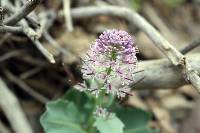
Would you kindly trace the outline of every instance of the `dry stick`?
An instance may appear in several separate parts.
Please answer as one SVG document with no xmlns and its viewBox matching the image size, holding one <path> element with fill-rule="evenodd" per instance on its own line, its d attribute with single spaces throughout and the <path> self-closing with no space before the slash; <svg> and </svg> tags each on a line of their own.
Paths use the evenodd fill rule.
<svg viewBox="0 0 200 133">
<path fill-rule="evenodd" d="M 43 31 L 43 35 L 44 37 L 49 43 L 51 45 L 57 50 L 58 50 L 58 54 L 63 53 L 65 55 L 67 56 L 65 57 L 75 58 L 75 57 L 71 52 L 67 50 L 62 48 L 58 43 L 48 32 L 48 30 L 52 25 L 56 17 L 56 14 L 52 11 L 48 11 L 44 13 L 41 13 L 41 15 L 39 15 L 41 19 L 46 19 L 48 23 L 45 24 L 45 30 Z M 51 19 L 48 18 L 48 16 L 51 16 Z"/>
<path fill-rule="evenodd" d="M 71 53 L 65 49 L 61 47 L 60 46 L 56 40 L 46 31 L 44 33 L 44 38 L 56 49 L 60 52 L 64 54 L 68 55 L 72 54 L 70 55 L 73 56 L 75 55 L 71 55 L 73 54 Z"/>
<path fill-rule="evenodd" d="M 0 33 L 4 33 L 8 32 L 13 33 L 23 33 L 23 28 L 19 26 L 9 26 L 4 25 L 0 26 Z"/>
<path fill-rule="evenodd" d="M 48 68 L 49 67 L 54 67 L 54 65 L 52 65 L 42 59 L 43 60 L 37 59 L 28 55 L 25 56 L 17 57 L 16 56 L 17 60 L 21 60 L 22 61 L 30 64 L 35 66 Z"/>
<path fill-rule="evenodd" d="M 15 133 L 33 133 L 33 132 L 25 115 L 21 107 L 20 106 L 19 102 L 15 96 L 9 89 L 1 78 L 0 79 L 0 105 L 2 109 L 9 121 Z"/>
<path fill-rule="evenodd" d="M 71 7 L 70 9 L 71 5 L 71 0 L 63 0 L 63 7 L 65 18 L 65 20 L 67 31 L 71 32 L 72 30 L 73 32 L 73 27 L 71 15 L 70 11 Z"/>
<path fill-rule="evenodd" d="M 21 55 L 23 52 L 20 50 L 16 50 L 14 51 L 10 51 L 1 56 L 0 57 L 0 63 L 13 57 L 15 57 Z"/>
<path fill-rule="evenodd" d="M 22 21 L 21 24 L 23 28 L 22 28 L 23 33 L 27 35 L 32 41 L 33 43 L 40 51 L 51 63 L 55 63 L 55 60 L 53 56 L 48 50 L 44 48 L 38 39 L 41 35 L 38 35 L 37 32 L 36 34 L 34 30 L 29 27 L 28 26 L 25 21 Z M 38 26 L 37 22 L 34 22 L 36 21 L 32 19 L 27 17 L 28 16 L 23 16 L 29 19 L 29 21 L 31 21 L 33 25 Z M 34 2 L 31 4 L 36 4 L 38 0 L 31 0 Z M 12 10 L 11 11 L 11 12 L 15 12 L 14 6 Z M 23 9 L 29 8 L 28 7 L 26 3 L 25 6 L 26 8 Z M 28 2 L 29 4 L 28 5 L 31 3 L 29 2 Z M 11 3 L 10 6 L 12 7 Z M 21 30 L 21 29 L 17 29 L 20 30 Z M 16 12 L 18 12 L 17 10 Z M 12 27 L 11 29 L 13 29 Z"/>
<path fill-rule="evenodd" d="M 44 37 L 49 43 L 50 44 L 57 50 L 58 50 L 58 54 L 62 53 L 63 55 L 64 53 L 65 57 L 69 57 L 72 60 L 76 60 L 77 57 L 69 51 L 65 49 L 64 49 L 61 47 L 60 46 L 56 40 L 48 33 L 48 30 L 52 25 L 56 17 L 56 13 L 55 15 L 54 11 L 46 11 L 45 13 L 41 13 L 41 15 L 39 15 L 41 19 L 40 20 L 42 19 L 46 19 L 48 23 L 45 24 L 45 30 L 43 31 L 43 35 Z M 47 16 L 51 16 L 50 18 Z"/>
<path fill-rule="evenodd" d="M 40 15 L 46 19 L 42 19 L 41 23 L 40 28 L 38 28 L 36 32 L 31 28 L 27 26 L 25 26 L 26 28 L 24 30 L 25 34 L 31 39 L 33 43 L 41 52 L 49 61 L 51 63 L 55 63 L 55 60 L 52 54 L 44 47 L 43 46 L 39 40 L 39 39 L 42 35 L 46 28 L 46 26 L 48 23 L 47 24 L 48 20 L 45 18 L 47 18 L 45 14 L 43 12 L 43 15 Z M 21 24 L 27 25 L 24 21 L 24 23 L 22 22 Z"/>
<path fill-rule="evenodd" d="M 4 17 L 3 9 L 4 8 L 0 7 L 0 26 L 2 26 Z"/>
<path fill-rule="evenodd" d="M 35 28 L 39 28 L 40 27 L 40 23 L 38 22 L 34 19 L 32 17 L 26 16 L 25 18 L 29 24 Z"/>
<path fill-rule="evenodd" d="M 188 82 L 186 82 L 182 76 L 181 71 L 180 69 L 175 66 L 174 66 L 166 59 L 159 59 L 154 60 L 142 61 L 138 63 L 138 67 L 143 70 L 145 71 L 143 72 L 141 72 L 134 75 L 134 80 L 137 81 L 143 77 L 144 75 L 145 77 L 142 81 L 142 83 L 138 84 L 137 85 L 133 84 L 134 89 L 157 89 L 161 88 L 166 89 L 173 88 L 177 88 L 183 85 L 188 84 Z M 199 73 L 200 71 L 200 64 L 199 66 L 200 58 L 200 54 L 191 54 L 193 55 L 188 55 L 187 57 L 190 62 L 190 63 L 194 69 L 198 70 Z"/>
<path fill-rule="evenodd" d="M 48 29 L 50 24 L 51 26 L 52 22 L 50 19 L 49 21 L 50 13 L 47 11 L 43 12 L 42 12 L 38 15 L 39 23 L 40 23 L 40 27 L 36 28 L 36 33 L 38 37 L 38 39 L 41 38 L 41 37 L 44 33 L 46 30 L 48 26 Z"/>
<path fill-rule="evenodd" d="M 28 78 L 38 73 L 42 70 L 42 67 L 36 67 L 32 69 L 25 72 L 21 74 L 20 74 L 19 78 L 20 76 L 20 79 L 24 79 L 23 80 Z"/>
<path fill-rule="evenodd" d="M 15 13 L 15 14 L 4 20 L 4 24 L 8 25 L 12 25 L 10 26 L 14 25 L 29 14 L 31 12 L 39 5 L 42 0 L 28 0 L 22 7 L 21 9 L 16 12 Z"/>
<path fill-rule="evenodd" d="M 17 8 L 13 6 L 14 5 L 9 2 L 11 1 L 7 1 L 6 5 L 3 5 L 4 9 L 5 9 L 11 13 L 14 13 L 18 11 L 18 9 Z M 36 20 L 29 16 L 25 16 L 25 18 L 29 24 L 35 28 L 38 28 L 40 25 Z"/>
<path fill-rule="evenodd" d="M 23 90 L 33 97 L 38 101 L 44 104 L 46 104 L 49 100 L 45 97 L 43 96 L 39 93 L 35 91 L 34 90 L 34 89 L 30 87 L 24 82 L 20 79 L 15 76 L 11 73 L 7 71 L 5 73 L 9 80 L 13 82 L 19 86 Z"/>
<path fill-rule="evenodd" d="M 2 122 L 1 120 L 0 122 L 0 133 L 11 133 L 11 132 Z"/>
<path fill-rule="evenodd" d="M 43 54 L 44 56 L 45 54 L 45 56 L 50 62 L 51 63 L 55 63 L 56 62 L 53 56 L 48 50 L 43 47 L 39 40 L 32 40 L 35 45 Z"/>
<path fill-rule="evenodd" d="M 162 35 L 163 33 L 163 37 L 164 36 L 171 39 L 171 40 L 175 40 L 175 38 L 174 33 L 170 30 L 162 19 L 163 18 L 159 17 L 159 15 L 154 8 L 154 7 L 147 3 L 148 4 L 144 4 L 144 13 L 147 17 L 149 21 L 151 21 L 155 26 L 156 24 L 156 26 L 159 30 Z"/>
<path fill-rule="evenodd" d="M 192 42 L 188 45 L 179 51 L 183 54 L 185 54 L 192 50 L 200 45 L 200 38 Z"/>
<path fill-rule="evenodd" d="M 49 10 L 39 13 L 38 18 L 38 19 L 40 22 L 40 26 L 36 31 L 37 33 L 41 35 L 41 36 L 45 34 L 45 32 L 47 32 L 51 26 L 52 26 L 56 18 L 56 14 L 55 11 L 51 10 Z"/>
<path fill-rule="evenodd" d="M 9 36 L 10 38 L 12 34 L 11 33 L 8 33 L 4 34 L 1 38 L 0 43 L 0 47 L 7 39 L 8 41 Z"/>
<path fill-rule="evenodd" d="M 198 76 L 198 72 L 194 70 L 188 62 L 184 55 L 183 55 L 173 46 L 151 25 L 141 16 L 136 12 L 132 10 L 125 7 L 110 6 L 100 7 L 90 6 L 92 7 L 87 7 L 77 8 L 73 9 L 71 13 L 73 18 L 83 18 L 101 15 L 108 15 L 120 17 L 124 18 L 130 22 L 130 23 L 135 25 L 148 35 L 149 37 L 154 43 L 168 58 L 172 63 L 173 65 L 177 66 L 181 66 L 182 69 L 187 78 L 191 83 L 197 90 L 200 94 L 200 77 Z"/>
<path fill-rule="evenodd" d="M 55 60 L 52 54 L 46 49 L 45 49 L 38 39 L 37 35 L 34 30 L 26 26 L 25 27 L 27 28 L 23 28 L 24 33 L 31 39 L 33 43 L 38 49 L 39 51 L 40 49 L 40 52 L 50 61 L 48 62 L 55 63 Z"/>
</svg>

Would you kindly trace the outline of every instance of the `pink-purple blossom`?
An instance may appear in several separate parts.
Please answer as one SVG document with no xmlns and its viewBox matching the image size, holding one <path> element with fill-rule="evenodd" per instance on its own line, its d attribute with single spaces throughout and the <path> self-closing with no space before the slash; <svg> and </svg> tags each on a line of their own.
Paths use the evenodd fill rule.
<svg viewBox="0 0 200 133">
<path fill-rule="evenodd" d="M 113 29 L 114 30 L 108 30 L 103 32 L 96 41 L 92 44 L 85 57 L 82 58 L 83 62 L 83 64 L 81 70 L 83 74 L 83 78 L 86 79 L 93 79 L 97 81 L 101 84 L 101 87 L 97 88 L 96 88 L 95 92 L 99 92 L 98 93 L 94 93 L 98 96 L 98 94 L 101 90 L 107 90 L 104 92 L 113 94 L 120 98 L 126 96 L 126 94 L 129 94 L 130 88 L 127 86 L 130 85 L 134 80 L 134 74 L 137 63 L 136 53 L 138 52 L 138 51 L 134 43 L 134 41 L 131 35 L 130 35 L 125 31 Z M 121 81 L 121 85 L 120 88 L 116 86 L 112 82 L 112 81 L 117 79 L 120 83 Z M 91 88 L 87 88 L 86 90 L 91 90 Z"/>
</svg>

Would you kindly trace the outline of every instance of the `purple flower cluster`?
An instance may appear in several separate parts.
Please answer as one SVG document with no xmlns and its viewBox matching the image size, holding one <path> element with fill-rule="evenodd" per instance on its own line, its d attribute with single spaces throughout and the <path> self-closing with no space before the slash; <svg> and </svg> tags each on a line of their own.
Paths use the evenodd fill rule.
<svg viewBox="0 0 200 133">
<path fill-rule="evenodd" d="M 129 94 L 130 89 L 128 85 L 133 82 L 133 76 L 134 72 L 137 62 L 136 54 L 138 51 L 134 43 L 134 42 L 133 38 L 126 32 L 121 30 L 112 29 L 114 30 L 108 30 L 104 32 L 100 35 L 98 39 L 95 40 L 94 44 L 91 45 L 90 49 L 87 53 L 85 57 L 83 59 L 83 63 L 81 71 L 82 71 L 84 80 L 85 79 L 94 79 L 98 81 L 98 82 L 102 84 L 102 88 L 95 87 L 92 92 L 96 94 L 98 96 L 99 92 L 104 89 L 105 89 L 107 93 L 111 93 L 118 96 L 119 98 L 124 97 L 128 94 Z M 120 88 L 116 86 L 116 85 L 112 83 L 116 79 L 121 82 L 121 86 Z M 90 90 L 91 92 L 91 87 Z"/>
</svg>

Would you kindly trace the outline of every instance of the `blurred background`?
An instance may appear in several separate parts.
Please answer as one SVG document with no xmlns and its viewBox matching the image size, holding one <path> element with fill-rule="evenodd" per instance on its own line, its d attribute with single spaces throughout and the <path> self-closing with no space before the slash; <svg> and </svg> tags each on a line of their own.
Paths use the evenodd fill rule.
<svg viewBox="0 0 200 133">
<path fill-rule="evenodd" d="M 15 114 L 15 105 L 19 104 L 27 118 L 35 133 L 44 133 L 38 120 L 45 109 L 45 105 L 48 101 L 53 100 L 63 95 L 68 89 L 82 80 L 80 70 L 81 62 L 80 58 L 85 54 L 89 47 L 98 35 L 107 29 L 121 29 L 127 31 L 135 37 L 135 42 L 138 47 L 140 52 L 138 55 L 140 62 L 148 60 L 158 59 L 166 57 L 154 45 L 152 41 L 141 30 L 134 26 L 129 24 L 125 19 L 117 17 L 103 15 L 85 18 L 73 18 L 69 20 L 66 12 L 75 8 L 90 6 L 100 6 L 110 5 L 126 7 L 136 11 L 145 18 L 172 44 L 179 50 L 195 41 L 200 41 L 200 0 L 71 0 L 70 9 L 68 9 L 64 0 L 48 0 L 41 3 L 29 16 L 26 20 L 30 27 L 37 30 L 37 26 L 40 27 L 37 36 L 28 33 L 28 37 L 20 33 L 0 33 L 0 77 L 3 82 L 0 87 L 5 87 L 14 95 L 6 95 L 1 91 L 0 99 L 1 103 L 0 110 L 0 133 L 9 133 L 14 132 L 8 114 Z M 177 88 L 152 88 L 141 90 L 133 90 L 134 96 L 128 98 L 126 103 L 132 106 L 141 108 L 153 112 L 153 118 L 150 126 L 160 129 L 161 133 L 200 133 L 200 96 L 191 85 L 185 85 Z M 23 6 L 25 0 L 1 0 L 5 13 L 4 19 L 11 15 Z M 38 46 L 41 45 L 54 56 L 56 63 L 52 64 L 46 59 Z M 5 113 L 5 108 L 9 106 L 9 102 L 13 109 L 11 113 Z M 189 55 L 200 51 L 200 47 L 190 51 Z M 35 22 L 29 22 L 31 17 Z M 71 21 L 69 26 L 67 21 Z M 35 41 L 34 37 L 36 37 L 38 41 Z M 27 22 L 22 22 L 23 25 Z"/>
</svg>

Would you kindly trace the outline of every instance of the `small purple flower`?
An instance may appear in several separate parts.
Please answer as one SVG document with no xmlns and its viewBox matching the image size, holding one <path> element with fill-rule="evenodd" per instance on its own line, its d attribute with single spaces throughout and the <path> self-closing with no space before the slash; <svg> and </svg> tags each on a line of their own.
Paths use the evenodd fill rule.
<svg viewBox="0 0 200 133">
<path fill-rule="evenodd" d="M 93 45 L 91 45 L 90 49 L 87 53 L 85 57 L 83 59 L 83 65 L 81 70 L 83 74 L 83 78 L 86 79 L 94 79 L 98 81 L 103 86 L 100 88 L 98 88 L 98 93 L 105 88 L 107 93 L 111 93 L 118 96 L 119 97 L 125 97 L 125 95 L 129 93 L 130 89 L 128 85 L 133 82 L 133 75 L 136 67 L 137 61 L 136 54 L 138 51 L 134 43 L 134 42 L 133 38 L 126 32 L 121 30 L 112 29 L 114 30 L 108 30 L 104 32 L 100 35 L 98 39 L 96 39 Z M 122 88 L 117 88 L 113 83 L 112 85 L 112 81 L 118 79 L 121 83 Z"/>
<path fill-rule="evenodd" d="M 103 108 L 99 106 L 97 106 L 96 108 L 96 112 L 95 110 L 94 115 L 97 115 L 95 116 L 103 118 L 107 118 L 113 113 L 108 112 L 106 108 Z"/>
</svg>

